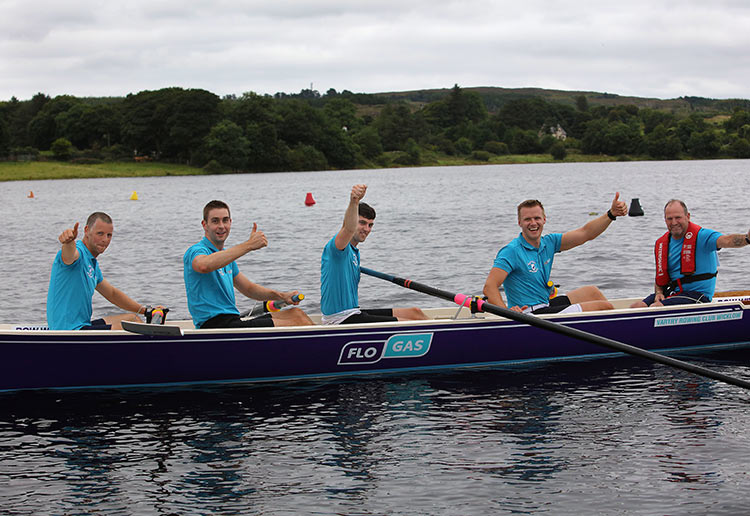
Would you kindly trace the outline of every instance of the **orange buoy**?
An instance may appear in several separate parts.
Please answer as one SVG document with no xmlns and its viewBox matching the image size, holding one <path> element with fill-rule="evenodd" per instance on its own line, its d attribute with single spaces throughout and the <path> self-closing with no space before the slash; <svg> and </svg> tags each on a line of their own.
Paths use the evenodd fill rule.
<svg viewBox="0 0 750 516">
<path fill-rule="evenodd" d="M 29 198 L 33 198 L 35 197 L 33 191 L 30 191 L 27 197 Z"/>
<path fill-rule="evenodd" d="M 315 204 L 316 202 L 313 198 L 311 191 L 306 194 L 305 203 L 306 206 L 311 206 Z"/>
</svg>

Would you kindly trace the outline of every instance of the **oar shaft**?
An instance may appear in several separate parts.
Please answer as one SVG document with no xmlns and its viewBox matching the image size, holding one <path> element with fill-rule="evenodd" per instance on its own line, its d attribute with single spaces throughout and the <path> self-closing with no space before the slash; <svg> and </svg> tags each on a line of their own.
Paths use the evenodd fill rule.
<svg viewBox="0 0 750 516">
<path fill-rule="evenodd" d="M 478 299 L 477 306 L 480 310 L 533 326 L 606 347 L 621 352 L 637 356 L 696 374 L 750 390 L 750 382 L 729 376 L 719 372 L 646 350 L 604 337 L 540 318 L 536 316 L 515 311 L 486 302 Z M 469 296 L 448 292 L 406 279 L 397 277 L 361 267 L 362 273 L 386 280 L 401 286 L 463 305 Z"/>
</svg>

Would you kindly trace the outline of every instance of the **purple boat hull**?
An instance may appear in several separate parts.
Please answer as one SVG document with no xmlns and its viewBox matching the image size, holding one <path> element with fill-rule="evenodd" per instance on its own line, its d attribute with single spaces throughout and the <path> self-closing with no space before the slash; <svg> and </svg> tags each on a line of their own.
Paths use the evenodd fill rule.
<svg viewBox="0 0 750 516">
<path fill-rule="evenodd" d="M 123 331 L 60 332 L 0 329 L 0 390 L 51 388 L 79 388 L 233 382 L 258 382 L 470 367 L 478 367 L 539 360 L 555 360 L 611 354 L 611 349 L 494 316 L 481 319 L 463 318 L 456 320 L 446 319 L 407 323 L 241 330 L 185 330 L 184 335 L 166 336 L 141 335 Z M 750 318 L 740 301 L 671 308 L 614 311 L 546 317 L 552 321 L 649 350 L 662 351 L 750 345 Z"/>
</svg>

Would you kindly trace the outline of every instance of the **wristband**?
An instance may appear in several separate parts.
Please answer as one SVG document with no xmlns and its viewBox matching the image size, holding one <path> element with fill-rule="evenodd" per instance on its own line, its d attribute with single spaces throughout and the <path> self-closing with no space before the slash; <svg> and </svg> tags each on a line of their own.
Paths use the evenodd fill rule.
<svg viewBox="0 0 750 516">
<path fill-rule="evenodd" d="M 610 210 L 607 211 L 607 215 L 612 221 L 616 220 L 616 216 L 613 215 L 610 208 Z"/>
</svg>

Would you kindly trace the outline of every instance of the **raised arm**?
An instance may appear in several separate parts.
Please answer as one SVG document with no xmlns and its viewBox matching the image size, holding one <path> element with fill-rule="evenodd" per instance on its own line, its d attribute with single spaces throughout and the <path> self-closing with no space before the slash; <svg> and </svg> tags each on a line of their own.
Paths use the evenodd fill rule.
<svg viewBox="0 0 750 516">
<path fill-rule="evenodd" d="M 58 238 L 59 241 L 62 245 L 62 250 L 61 257 L 64 264 L 69 265 L 75 262 L 79 256 L 75 241 L 78 234 L 79 223 L 77 221 L 73 228 L 65 229 Z"/>
<path fill-rule="evenodd" d="M 343 222 L 342 227 L 337 234 L 334 242 L 337 249 L 342 250 L 350 243 L 357 230 L 359 218 L 358 213 L 359 203 L 366 193 L 367 186 L 363 184 L 353 185 L 350 196 L 350 200 L 346 210 Z"/>
<path fill-rule="evenodd" d="M 607 229 L 613 220 L 613 217 L 623 216 L 627 215 L 627 206 L 625 202 L 619 200 L 619 192 L 616 192 L 609 211 L 605 214 L 590 221 L 583 226 L 575 230 L 569 231 L 562 235 L 561 246 L 561 251 L 565 251 L 583 244 L 597 237 Z"/>
<path fill-rule="evenodd" d="M 221 268 L 232 262 L 251 251 L 257 250 L 267 246 L 268 242 L 266 237 L 263 232 L 257 230 L 257 225 L 255 222 L 250 237 L 245 241 L 230 248 L 207 255 L 199 255 L 194 258 L 192 262 L 192 266 L 195 271 L 199 273 L 208 273 Z"/>
<path fill-rule="evenodd" d="M 720 236 L 717 241 L 717 249 L 728 248 L 735 248 L 744 247 L 750 245 L 750 229 L 747 234 L 729 234 Z"/>
</svg>

